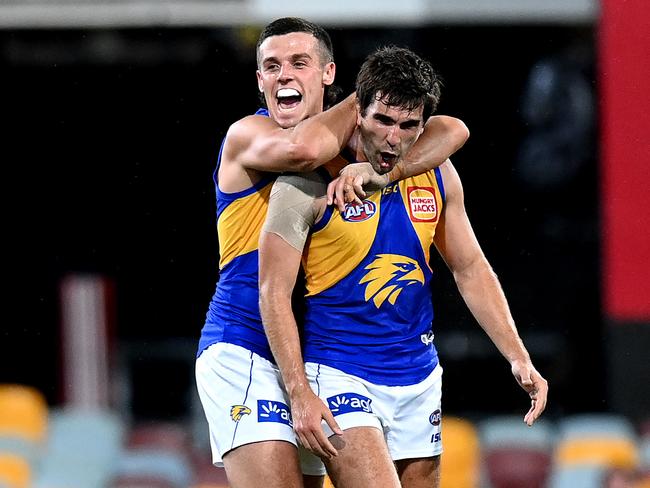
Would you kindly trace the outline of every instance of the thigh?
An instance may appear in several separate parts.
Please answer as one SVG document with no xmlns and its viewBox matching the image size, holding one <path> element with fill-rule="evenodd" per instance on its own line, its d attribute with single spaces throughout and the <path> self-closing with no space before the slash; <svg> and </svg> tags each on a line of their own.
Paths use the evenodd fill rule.
<svg viewBox="0 0 650 488">
<path fill-rule="evenodd" d="M 338 436 L 332 441 L 338 451 L 338 456 L 325 461 L 328 473 L 333 483 L 336 488 L 400 488 L 400 482 L 394 465 L 390 457 L 382 432 L 374 427 L 353 427 L 345 430 L 343 436 Z"/>
<path fill-rule="evenodd" d="M 230 451 L 222 458 L 230 488 L 257 488 L 261 487 L 268 488 L 303 488 L 303 479 L 300 471 L 297 450 L 292 444 L 282 441 L 265 441 L 240 446 Z"/>
<path fill-rule="evenodd" d="M 203 352 L 196 362 L 196 378 L 199 395 L 208 422 L 214 464 L 218 466 L 222 465 L 222 458 L 230 451 L 244 445 L 268 441 L 280 441 L 296 452 L 296 441 L 286 395 L 281 385 L 279 371 L 272 363 L 241 347 L 220 343 L 212 346 Z"/>
<path fill-rule="evenodd" d="M 391 388 L 389 392 L 393 397 L 395 408 L 390 419 L 390 429 L 387 433 L 387 443 L 393 460 L 425 458 L 430 458 L 440 455 L 442 451 L 441 423 L 441 398 L 442 368 L 438 365 L 428 377 L 421 383 L 396 389 Z M 387 387 L 382 387 L 384 391 Z"/>
<path fill-rule="evenodd" d="M 402 488 L 439 488 L 440 484 L 440 455 L 434 457 L 413 459 L 403 459 L 395 462 Z"/>
</svg>

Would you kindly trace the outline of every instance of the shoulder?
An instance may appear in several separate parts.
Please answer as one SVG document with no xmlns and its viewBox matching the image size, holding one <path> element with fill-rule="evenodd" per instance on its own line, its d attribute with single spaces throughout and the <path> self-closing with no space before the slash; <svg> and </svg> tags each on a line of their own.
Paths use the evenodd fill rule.
<svg viewBox="0 0 650 488">
<path fill-rule="evenodd" d="M 286 173 L 281 175 L 276 179 L 274 193 L 281 188 L 283 192 L 290 193 L 301 194 L 310 199 L 316 199 L 326 196 L 327 186 L 326 179 L 316 171 L 298 174 L 294 173 Z"/>
<path fill-rule="evenodd" d="M 226 135 L 226 144 L 232 147 L 249 144 L 253 138 L 266 131 L 277 129 L 278 125 L 269 117 L 261 115 L 249 115 L 231 124 Z"/>
</svg>

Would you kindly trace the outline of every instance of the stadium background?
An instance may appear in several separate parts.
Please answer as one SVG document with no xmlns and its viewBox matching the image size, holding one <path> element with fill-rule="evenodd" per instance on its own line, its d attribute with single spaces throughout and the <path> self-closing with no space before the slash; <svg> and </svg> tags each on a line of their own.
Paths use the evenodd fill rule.
<svg viewBox="0 0 650 488">
<path fill-rule="evenodd" d="M 201 2 L 0 2 L 0 103 L 4 121 L 2 156 L 6 189 L 5 275 L 0 382 L 35 386 L 54 408 L 67 402 L 63 288 L 69 278 L 90 277 L 105 286 L 111 406 L 132 419 L 190 421 L 196 417 L 192 371 L 194 350 L 218 272 L 212 176 L 218 146 L 230 123 L 257 109 L 254 46 L 261 24 L 283 15 L 299 15 L 324 24 L 334 40 L 338 84 L 348 93 L 365 54 L 384 43 L 407 46 L 430 59 L 445 82 L 439 112 L 462 118 L 472 132 L 469 142 L 452 158 L 464 182 L 468 212 L 482 246 L 500 278 L 522 335 L 536 365 L 552 385 L 547 416 L 552 419 L 583 412 L 616 412 L 638 423 L 650 416 L 649 362 L 650 304 L 648 206 L 649 122 L 648 73 L 650 8 L 641 0 L 621 2 L 530 2 L 525 6 L 503 0 L 492 5 L 404 2 L 399 16 L 387 2 L 350 6 L 348 13 L 339 4 L 294 6 L 260 1 L 209 4 Z M 524 414 L 528 403 L 511 378 L 507 366 L 466 310 L 443 263 L 437 261 L 435 333 L 445 370 L 444 411 L 475 418 L 506 413 Z"/>
</svg>

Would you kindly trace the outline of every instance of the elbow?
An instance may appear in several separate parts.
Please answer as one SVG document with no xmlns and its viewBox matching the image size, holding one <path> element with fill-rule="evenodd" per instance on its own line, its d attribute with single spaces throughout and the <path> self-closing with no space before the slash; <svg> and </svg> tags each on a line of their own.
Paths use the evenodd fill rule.
<svg viewBox="0 0 650 488">
<path fill-rule="evenodd" d="M 465 123 L 461 120 L 453 117 L 449 117 L 448 127 L 452 138 L 455 142 L 456 150 L 460 149 L 465 143 L 468 139 L 470 134 L 469 130 Z"/>
<path fill-rule="evenodd" d="M 487 281 L 493 281 L 498 279 L 496 274 L 484 255 L 480 255 L 475 257 L 457 269 L 453 270 L 454 278 L 460 289 L 465 285 L 479 281 L 484 284 Z"/>
</svg>

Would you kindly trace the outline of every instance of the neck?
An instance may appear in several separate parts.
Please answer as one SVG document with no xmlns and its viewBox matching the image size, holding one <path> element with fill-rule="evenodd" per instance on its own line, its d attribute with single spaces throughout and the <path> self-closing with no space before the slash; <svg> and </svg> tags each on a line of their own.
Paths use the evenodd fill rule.
<svg viewBox="0 0 650 488">
<path fill-rule="evenodd" d="M 348 142 L 347 146 L 346 146 L 351 155 L 359 162 L 364 162 L 368 160 L 363 150 L 363 147 L 361 143 L 360 134 L 359 130 L 357 128 Z"/>
</svg>

